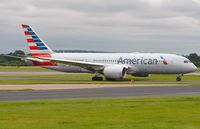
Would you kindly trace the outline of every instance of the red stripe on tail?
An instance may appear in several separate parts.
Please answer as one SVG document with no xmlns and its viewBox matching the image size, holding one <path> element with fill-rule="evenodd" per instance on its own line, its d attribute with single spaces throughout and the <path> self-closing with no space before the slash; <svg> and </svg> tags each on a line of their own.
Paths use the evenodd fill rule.
<svg viewBox="0 0 200 129">
<path fill-rule="evenodd" d="M 40 49 L 36 46 L 29 46 L 29 49 L 32 50 L 38 50 Z"/>
<path fill-rule="evenodd" d="M 56 66 L 58 65 L 54 62 L 33 62 L 33 65 L 38 66 Z"/>
<path fill-rule="evenodd" d="M 24 31 L 25 35 L 30 35 L 30 32 L 26 31 L 25 32 Z"/>
<path fill-rule="evenodd" d="M 33 65 L 38 66 L 57 66 L 57 63 L 49 61 L 39 62 L 33 61 Z M 35 57 L 42 57 L 51 58 L 51 55 L 47 53 L 32 53 L 32 56 Z"/>
<path fill-rule="evenodd" d="M 32 53 L 32 56 L 35 57 L 44 57 L 51 58 L 51 55 L 47 53 Z"/>
<path fill-rule="evenodd" d="M 29 43 L 33 43 L 35 41 L 32 39 L 27 39 L 28 44 Z"/>
<path fill-rule="evenodd" d="M 26 28 L 27 26 L 24 24 L 22 24 L 22 28 Z"/>
</svg>

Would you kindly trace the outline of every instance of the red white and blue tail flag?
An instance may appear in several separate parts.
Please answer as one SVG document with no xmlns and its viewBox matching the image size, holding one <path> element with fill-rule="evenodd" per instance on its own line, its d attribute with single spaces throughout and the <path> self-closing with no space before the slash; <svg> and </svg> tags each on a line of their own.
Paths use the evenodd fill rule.
<svg viewBox="0 0 200 129">
<path fill-rule="evenodd" d="M 28 43 L 31 54 L 34 57 L 51 57 L 51 53 L 53 53 L 53 52 L 44 42 L 35 32 L 29 25 L 22 24 L 22 28 L 24 29 L 24 35 L 25 33 L 27 43 Z"/>
</svg>

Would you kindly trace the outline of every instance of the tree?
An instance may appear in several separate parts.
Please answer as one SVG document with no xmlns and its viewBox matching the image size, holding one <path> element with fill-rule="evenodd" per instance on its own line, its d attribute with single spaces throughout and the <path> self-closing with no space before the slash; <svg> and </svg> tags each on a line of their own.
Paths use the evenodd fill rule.
<svg viewBox="0 0 200 129">
<path fill-rule="evenodd" d="M 200 65 L 200 55 L 199 57 L 196 53 L 192 53 L 188 56 L 186 57 L 191 61 L 197 66 L 199 67 Z"/>
<path fill-rule="evenodd" d="M 25 55 L 24 51 L 20 50 L 16 50 L 12 55 L 17 56 L 24 56 Z"/>
<path fill-rule="evenodd" d="M 0 55 L 0 65 L 3 66 L 25 66 L 26 64 L 26 63 L 18 58 L 10 57 L 2 55 Z M 26 54 L 24 52 L 20 50 L 16 50 L 14 53 L 10 53 L 7 55 L 18 56 L 23 56 Z"/>
</svg>

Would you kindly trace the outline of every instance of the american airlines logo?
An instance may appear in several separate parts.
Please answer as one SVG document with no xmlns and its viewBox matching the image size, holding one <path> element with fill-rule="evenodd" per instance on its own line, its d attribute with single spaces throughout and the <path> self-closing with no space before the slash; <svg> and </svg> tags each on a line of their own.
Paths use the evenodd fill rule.
<svg viewBox="0 0 200 129">
<path fill-rule="evenodd" d="M 146 65 L 149 64 L 147 65 L 155 64 L 159 64 L 157 63 L 161 62 L 165 65 L 168 65 L 168 63 L 166 59 L 165 60 L 163 56 L 160 56 L 161 60 L 159 60 L 155 58 L 151 59 L 152 58 L 142 58 L 144 57 L 138 58 L 131 58 L 133 59 L 129 58 L 124 58 L 120 57 L 117 61 L 118 64 L 142 64 Z"/>
<path fill-rule="evenodd" d="M 168 65 L 168 63 L 166 59 L 165 60 L 163 56 L 160 56 L 160 58 L 161 58 L 164 65 Z"/>
<path fill-rule="evenodd" d="M 157 61 L 159 60 L 154 58 L 154 59 L 149 58 L 149 59 L 141 57 L 142 58 L 131 58 L 133 59 L 129 58 L 124 58 L 120 57 L 117 61 L 118 64 L 146 64 L 144 65 L 151 64 L 158 64 L 159 61 Z"/>
</svg>

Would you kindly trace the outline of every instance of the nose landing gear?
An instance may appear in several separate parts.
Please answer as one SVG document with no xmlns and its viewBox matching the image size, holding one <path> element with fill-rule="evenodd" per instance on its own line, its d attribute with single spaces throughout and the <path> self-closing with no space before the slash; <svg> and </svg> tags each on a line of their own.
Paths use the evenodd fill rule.
<svg viewBox="0 0 200 129">
<path fill-rule="evenodd" d="M 181 81 L 181 77 L 177 77 L 176 80 L 177 81 Z"/>
<path fill-rule="evenodd" d="M 183 76 L 183 74 L 179 74 L 178 76 L 177 74 L 176 81 L 180 82 L 178 81 L 181 81 L 181 76 Z"/>
</svg>

